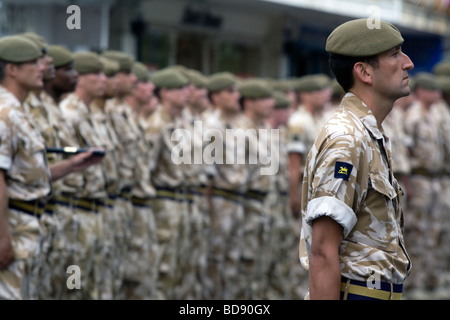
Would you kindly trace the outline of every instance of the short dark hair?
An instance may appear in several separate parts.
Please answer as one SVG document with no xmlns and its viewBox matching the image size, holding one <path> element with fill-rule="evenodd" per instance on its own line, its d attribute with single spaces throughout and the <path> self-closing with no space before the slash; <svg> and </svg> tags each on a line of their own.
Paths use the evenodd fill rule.
<svg viewBox="0 0 450 320">
<path fill-rule="evenodd" d="M 347 92 L 353 87 L 354 83 L 353 73 L 352 73 L 355 63 L 360 62 L 365 62 L 369 64 L 374 67 L 378 67 L 378 55 L 369 56 L 365 57 L 354 57 L 346 56 L 338 54 L 330 53 L 329 56 L 329 66 L 335 77 L 338 83 L 341 85 L 345 92 Z"/>
<path fill-rule="evenodd" d="M 161 97 L 160 91 L 161 91 L 159 87 L 155 87 L 153 93 L 158 99 L 158 101 Z"/>
<path fill-rule="evenodd" d="M 5 76 L 5 71 L 6 65 L 9 63 L 1 59 L 0 60 L 0 82 L 4 80 Z"/>
</svg>

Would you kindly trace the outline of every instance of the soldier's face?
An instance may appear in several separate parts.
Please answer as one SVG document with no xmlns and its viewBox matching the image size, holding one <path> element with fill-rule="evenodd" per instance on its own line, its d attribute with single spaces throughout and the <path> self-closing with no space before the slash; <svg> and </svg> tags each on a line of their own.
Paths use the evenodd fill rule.
<svg viewBox="0 0 450 320">
<path fill-rule="evenodd" d="M 118 78 L 119 85 L 119 89 L 118 89 L 120 94 L 130 94 L 137 81 L 137 77 L 132 72 L 128 71 L 123 71 L 118 73 L 117 73 L 116 77 Z"/>
<path fill-rule="evenodd" d="M 207 96 L 207 90 L 203 88 L 195 88 L 194 86 L 194 90 L 191 93 L 189 97 L 189 102 L 193 105 L 197 107 L 202 110 L 205 110 L 209 105 L 209 100 Z"/>
<path fill-rule="evenodd" d="M 263 99 L 260 99 L 252 101 L 254 105 L 252 107 L 253 111 L 258 118 L 263 119 L 267 119 L 272 115 L 273 109 L 275 105 L 275 99 L 273 98 L 267 98 Z"/>
<path fill-rule="evenodd" d="M 78 84 L 86 93 L 86 94 L 92 98 L 100 97 L 104 94 L 106 83 L 106 77 L 102 71 L 97 73 L 92 73 L 81 75 L 80 74 Z"/>
<path fill-rule="evenodd" d="M 57 68 L 55 73 L 55 77 L 52 82 L 61 93 L 72 92 L 75 88 L 77 83 L 78 77 L 78 72 L 73 68 L 73 64 L 71 63 Z"/>
<path fill-rule="evenodd" d="M 153 83 L 149 82 L 144 82 L 138 81 L 140 82 L 137 82 L 134 89 L 133 90 L 133 94 L 139 102 L 143 104 L 148 102 L 150 99 L 153 93 L 153 91 L 155 87 Z"/>
<path fill-rule="evenodd" d="M 46 82 L 52 80 L 55 76 L 55 68 L 53 64 L 53 58 L 47 54 L 44 54 L 41 59 L 43 64 L 44 64 L 45 68 L 43 72 L 43 78 L 44 82 Z"/>
<path fill-rule="evenodd" d="M 16 78 L 20 85 L 24 87 L 28 90 L 38 89 L 43 87 L 43 73 L 45 66 L 42 59 L 37 59 L 32 61 L 23 63 L 19 65 L 15 68 L 16 74 Z"/>
<path fill-rule="evenodd" d="M 414 65 L 408 56 L 401 51 L 401 46 L 398 46 L 390 50 L 379 55 L 378 60 L 378 66 L 373 68 L 373 86 L 379 95 L 388 97 L 395 100 L 403 96 L 410 94 L 410 89 L 408 85 L 409 78 L 408 75 L 408 71 L 413 69 Z"/>
<path fill-rule="evenodd" d="M 218 102 L 225 110 L 230 111 L 236 111 L 240 110 L 239 99 L 240 99 L 240 95 L 239 90 L 235 87 L 237 86 L 233 86 L 221 91 L 217 96 L 218 96 Z"/>
<path fill-rule="evenodd" d="M 115 74 L 114 76 L 107 77 L 105 84 L 105 92 L 104 94 L 105 98 L 110 98 L 114 97 L 117 93 L 118 89 L 118 81 Z"/>
<path fill-rule="evenodd" d="M 163 94 L 163 100 L 167 101 L 174 107 L 178 109 L 182 109 L 186 104 L 189 93 L 187 85 L 186 87 L 171 89 L 163 89 L 164 93 L 160 92 Z"/>
</svg>

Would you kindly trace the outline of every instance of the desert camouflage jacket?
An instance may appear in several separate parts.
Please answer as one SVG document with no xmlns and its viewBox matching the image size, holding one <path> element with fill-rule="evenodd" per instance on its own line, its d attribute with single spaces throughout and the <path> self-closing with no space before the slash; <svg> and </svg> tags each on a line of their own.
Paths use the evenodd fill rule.
<svg viewBox="0 0 450 320">
<path fill-rule="evenodd" d="M 339 255 L 342 275 L 351 279 L 365 281 L 369 278 L 396 283 L 403 283 L 410 269 L 411 264 L 406 252 L 403 237 L 402 190 L 393 175 L 390 140 L 378 126 L 375 117 L 368 107 L 358 97 L 348 93 L 335 113 L 324 125 L 307 159 L 304 176 L 302 192 L 302 232 L 300 242 L 300 260 L 304 267 L 308 268 L 309 264 L 308 256 L 311 243 L 312 221 L 321 216 L 329 216 L 343 227 L 343 240 L 339 249 Z"/>
</svg>

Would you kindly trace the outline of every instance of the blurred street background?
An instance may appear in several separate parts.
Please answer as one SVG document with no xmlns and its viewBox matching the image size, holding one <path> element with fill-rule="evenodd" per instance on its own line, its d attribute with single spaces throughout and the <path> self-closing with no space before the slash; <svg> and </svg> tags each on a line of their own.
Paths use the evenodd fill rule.
<svg viewBox="0 0 450 320">
<path fill-rule="evenodd" d="M 64 45 L 74 51 L 115 49 L 125 51 L 155 69 L 160 69 L 170 65 L 179 64 L 209 74 L 224 70 L 243 76 L 274 77 L 294 77 L 312 73 L 329 73 L 324 45 L 328 35 L 335 27 L 350 18 L 368 18 L 377 15 L 399 27 L 405 40 L 403 49 L 415 63 L 413 74 L 422 71 L 430 71 L 434 65 L 449 54 L 450 42 L 450 2 L 446 0 L 347 0 L 341 1 L 287 0 L 78 0 L 1 0 L 0 5 L 0 36 L 30 31 L 40 34 L 50 43 Z M 70 5 L 77 5 L 81 10 L 81 29 L 68 29 L 66 23 L 71 14 L 66 11 Z"/>
</svg>

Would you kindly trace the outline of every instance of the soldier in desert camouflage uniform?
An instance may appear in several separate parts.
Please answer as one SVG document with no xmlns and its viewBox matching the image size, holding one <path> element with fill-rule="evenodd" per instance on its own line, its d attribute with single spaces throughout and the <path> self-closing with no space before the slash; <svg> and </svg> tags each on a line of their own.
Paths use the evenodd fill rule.
<svg viewBox="0 0 450 320">
<path fill-rule="evenodd" d="M 82 190 L 84 183 L 83 172 L 71 174 L 57 181 L 59 183 L 53 185 L 52 195 L 47 206 L 58 219 L 61 228 L 55 235 L 53 242 L 53 247 L 48 258 L 52 271 L 49 275 L 42 276 L 44 280 L 47 276 L 51 277 L 50 281 L 53 291 L 50 296 L 55 299 L 62 299 L 69 289 L 64 284 L 67 279 L 67 267 L 75 264 L 74 255 L 77 244 L 76 223 L 74 216 L 73 197 Z M 41 131 L 49 147 L 79 147 L 73 127 L 64 118 L 58 106 L 61 96 L 75 90 L 78 73 L 73 67 L 73 54 L 63 46 L 49 45 L 48 54 L 52 57 L 55 68 L 55 77 L 50 81 L 44 83 L 45 92 L 41 92 L 40 97 L 44 115 L 38 125 L 42 124 Z M 69 156 L 56 153 L 49 153 L 47 157 L 50 163 Z M 30 101 L 33 110 L 38 105 Z M 51 133 L 50 127 L 54 128 L 56 136 Z M 46 138 L 47 133 L 51 135 Z M 36 114 L 36 119 L 40 118 Z"/>
<path fill-rule="evenodd" d="M 124 294 L 123 298 L 130 299 L 148 299 L 152 296 L 156 279 L 156 253 L 157 247 L 155 218 L 152 208 L 152 200 L 156 196 L 156 192 L 151 182 L 150 171 L 151 171 L 153 152 L 152 144 L 145 140 L 144 129 L 147 127 L 146 120 L 139 116 L 141 109 L 150 99 L 153 94 L 154 85 L 150 80 L 150 75 L 147 66 L 140 62 L 134 62 L 132 68 L 132 72 L 136 75 L 137 81 L 130 94 L 124 98 L 132 111 L 129 118 L 130 126 L 134 131 L 138 139 L 139 156 L 136 160 L 137 164 L 140 168 L 140 175 L 138 180 L 131 192 L 131 201 L 133 205 L 133 214 L 129 224 L 130 232 L 132 236 L 127 246 L 125 261 L 125 273 L 123 287 Z"/>
<path fill-rule="evenodd" d="M 116 200 L 119 194 L 119 174 L 118 170 L 121 147 L 116 133 L 112 125 L 111 120 L 107 115 L 105 109 L 106 100 L 113 98 L 116 94 L 118 87 L 118 82 L 115 76 L 119 69 L 119 64 L 115 61 L 100 56 L 103 67 L 103 71 L 106 77 L 105 88 L 103 96 L 93 99 L 89 106 L 92 122 L 99 134 L 103 144 L 107 151 L 102 163 L 102 167 L 105 180 L 107 195 L 107 199 L 103 200 L 100 212 L 102 216 L 103 230 L 103 239 L 101 273 L 102 274 L 99 285 L 99 299 L 109 299 L 118 298 L 115 294 L 113 286 L 115 279 L 120 277 L 119 266 L 121 264 L 120 257 L 118 250 L 122 244 L 117 242 L 117 235 L 120 231 L 119 217 L 115 208 Z"/>
<path fill-rule="evenodd" d="M 113 288 L 113 295 L 118 297 L 121 289 L 124 272 L 124 267 L 123 263 L 126 252 L 126 247 L 130 240 L 132 235 L 128 226 L 133 213 L 133 206 L 131 200 L 131 190 L 136 184 L 139 178 L 139 167 L 135 164 L 139 157 L 140 149 L 137 145 L 139 138 L 134 129 L 130 127 L 132 111 L 124 99 L 131 91 L 137 79 L 132 70 L 134 59 L 132 56 L 120 51 L 111 50 L 101 53 L 102 57 L 115 61 L 119 64 L 119 68 L 114 78 L 118 81 L 116 96 L 106 100 L 104 109 L 118 139 L 120 146 L 118 156 L 118 168 L 119 172 L 118 187 L 118 194 L 115 200 L 115 215 L 118 219 L 116 233 L 116 238 L 117 252 L 119 265 L 117 266 L 118 270 L 115 274 Z"/>
<path fill-rule="evenodd" d="M 102 161 L 100 157 L 93 157 L 93 150 L 59 162 L 48 167 L 46 159 L 45 144 L 43 137 L 23 109 L 22 105 L 30 90 L 34 90 L 43 87 L 42 74 L 45 64 L 40 60 L 43 51 L 32 41 L 20 36 L 9 36 L 0 39 L 0 68 L 2 76 L 0 80 L 0 107 L 1 111 L 0 154 L 2 166 L 0 173 L 1 204 L 0 217 L 1 238 L 0 245 L 0 298 L 5 299 L 37 299 L 36 288 L 31 287 L 37 283 L 34 278 L 36 270 L 42 237 L 42 230 L 38 220 L 45 210 L 46 203 L 51 192 L 51 182 L 59 179 L 72 172 L 81 171 L 92 164 Z"/>
<path fill-rule="evenodd" d="M 178 144 L 173 134 L 177 128 L 182 128 L 180 121 L 181 113 L 187 101 L 188 94 L 187 87 L 189 81 L 182 73 L 175 69 L 164 69 L 156 72 L 152 75 L 151 80 L 155 86 L 155 94 L 159 97 L 160 104 L 148 119 L 148 130 L 146 134 L 154 146 L 153 153 L 155 167 L 152 169 L 151 176 L 152 182 L 156 190 L 156 196 L 152 201 L 157 231 L 158 251 L 157 258 L 158 278 L 156 286 L 157 298 L 168 299 L 174 299 L 176 295 L 175 288 L 178 278 L 180 265 L 178 265 L 179 245 L 182 217 L 186 213 L 183 209 L 184 189 L 184 176 L 182 167 L 176 160 L 177 154 L 172 155 L 172 150 Z"/>
<path fill-rule="evenodd" d="M 226 135 L 226 129 L 236 129 L 238 120 L 241 116 L 239 102 L 240 94 L 237 88 L 237 78 L 229 72 L 220 72 L 210 76 L 207 87 L 214 112 L 203 112 L 203 125 L 207 136 L 203 138 L 209 140 L 222 152 L 215 151 L 214 155 L 208 143 L 204 150 L 204 157 L 213 157 L 206 168 L 208 177 L 206 196 L 210 219 L 209 234 L 207 238 L 208 246 L 208 260 L 207 283 L 205 289 L 205 299 L 235 299 L 237 292 L 236 282 L 239 276 L 238 272 L 240 256 L 240 243 L 242 235 L 242 226 L 244 215 L 242 194 L 246 191 L 247 171 L 246 165 L 238 163 L 238 159 L 245 160 L 245 148 L 234 141 L 234 138 Z M 227 153 L 231 154 L 232 158 L 227 160 Z"/>
<path fill-rule="evenodd" d="M 191 157 L 187 163 L 183 163 L 183 170 L 185 175 L 187 215 L 187 219 L 185 224 L 182 245 L 185 247 L 181 249 L 180 262 L 179 262 L 181 269 L 178 299 L 199 299 L 203 298 L 203 288 L 205 280 L 207 252 L 207 243 L 206 239 L 209 222 L 209 215 L 207 211 L 205 194 L 206 178 L 205 164 L 202 158 L 198 159 L 198 155 L 202 156 L 205 142 L 203 141 L 202 118 L 202 113 L 210 107 L 210 102 L 208 98 L 208 92 L 206 88 L 207 83 L 207 79 L 203 74 L 196 70 L 190 69 L 181 70 L 190 82 L 188 99 L 186 107 L 182 110 L 182 119 L 185 137 L 187 142 L 185 153 Z"/>
<path fill-rule="evenodd" d="M 288 146 L 289 158 L 288 163 L 290 182 L 290 188 L 289 199 L 291 203 L 291 209 L 294 217 L 298 217 L 300 213 L 300 188 L 304 164 L 308 153 L 311 148 L 324 120 L 323 113 L 325 107 L 329 102 L 331 93 L 330 88 L 331 84 L 328 77 L 322 74 L 314 74 L 301 77 L 297 82 L 296 87 L 299 92 L 300 104 L 297 109 L 291 116 L 288 122 Z"/>
<path fill-rule="evenodd" d="M 411 142 L 408 148 L 408 155 L 411 167 L 411 175 L 408 180 L 409 189 L 407 225 L 405 235 L 410 248 L 411 260 L 415 267 L 407 283 L 409 288 L 433 289 L 437 285 L 438 277 L 435 267 L 438 259 L 436 255 L 437 243 L 441 225 L 442 213 L 440 194 L 440 178 L 444 157 L 443 135 L 439 123 L 440 119 L 432 112 L 440 100 L 440 87 L 433 74 L 421 72 L 414 77 L 414 88 L 416 100 L 405 113 L 404 121 L 405 131 Z"/>
<path fill-rule="evenodd" d="M 267 290 L 268 270 L 272 256 L 269 238 L 273 220 L 272 214 L 267 209 L 267 195 L 273 186 L 275 174 L 279 171 L 278 163 L 272 162 L 279 159 L 271 154 L 278 154 L 278 141 L 271 141 L 272 138 L 278 139 L 278 135 L 272 137 L 270 127 L 267 121 L 271 115 L 275 104 L 275 100 L 272 95 L 272 90 L 268 84 L 259 79 L 251 79 L 242 82 L 239 87 L 244 114 L 239 123 L 239 128 L 244 130 L 247 145 L 245 159 L 249 174 L 247 182 L 247 189 L 244 195 L 244 210 L 243 233 L 240 243 L 240 258 L 238 288 L 238 299 L 263 299 Z M 275 165 L 273 172 L 264 172 L 265 165 Z M 276 148 L 272 149 L 276 142 Z"/>
<path fill-rule="evenodd" d="M 300 234 L 300 226 L 292 215 L 289 200 L 289 176 L 287 164 L 288 153 L 287 148 L 288 135 L 287 122 L 292 113 L 291 102 L 288 96 L 281 91 L 273 92 L 276 102 L 272 116 L 269 120 L 272 128 L 279 130 L 279 152 L 272 153 L 273 158 L 278 155 L 279 171 L 275 176 L 275 181 L 273 185 L 273 189 L 268 196 L 271 200 L 268 204 L 269 212 L 272 212 L 274 220 L 273 227 L 271 231 L 271 243 L 270 247 L 273 254 L 271 261 L 271 266 L 269 272 L 269 289 L 267 295 L 267 299 L 300 299 L 304 297 L 305 293 L 304 283 L 307 275 L 305 270 L 299 265 L 298 246 L 298 241 Z"/>
<path fill-rule="evenodd" d="M 71 206 L 61 198 L 63 193 L 69 193 L 83 184 L 82 173 L 74 173 L 52 183 L 52 194 L 47 203 L 46 210 L 40 221 L 47 233 L 42 250 L 42 262 L 39 279 L 40 283 L 38 290 L 40 299 L 56 299 L 61 297 L 67 276 L 66 272 L 68 265 L 74 264 L 68 261 L 72 255 L 70 247 L 76 239 L 72 238 L 68 239 L 67 235 L 73 236 L 73 230 L 70 229 L 72 217 L 72 212 L 67 208 Z M 64 119 L 55 101 L 42 87 L 41 88 L 30 92 L 24 104 L 24 108 L 31 116 L 33 121 L 45 140 L 46 146 L 51 147 L 77 146 L 73 129 Z M 61 47 L 48 46 L 44 39 L 37 35 L 25 34 L 45 49 L 46 55 L 46 68 L 43 76 L 44 86 L 48 87 L 55 78 L 56 70 L 73 61 L 73 54 Z M 64 155 L 55 153 L 48 153 L 47 158 L 50 164 L 63 160 Z"/>
<path fill-rule="evenodd" d="M 404 40 L 396 27 L 381 20 L 380 28 L 369 28 L 367 19 L 355 19 L 338 26 L 327 38 L 326 49 L 330 54 L 330 66 L 338 81 L 347 93 L 335 113 L 325 122 L 307 158 L 302 189 L 302 231 L 300 243 L 300 256 L 302 265 L 309 270 L 309 298 L 317 299 L 401 299 L 404 281 L 410 271 L 411 263 L 406 252 L 403 235 L 402 191 L 393 174 L 390 140 L 384 134 L 381 123 L 391 110 L 396 99 L 409 94 L 408 73 L 414 66 L 409 57 L 400 50 Z"/>
<path fill-rule="evenodd" d="M 78 224 L 78 235 L 77 239 L 80 245 L 77 252 L 75 262 L 82 269 L 81 290 L 74 291 L 74 298 L 80 294 L 86 299 L 99 299 L 99 284 L 101 280 L 101 276 L 103 237 L 103 223 L 101 211 L 109 209 L 106 207 L 107 195 L 104 173 L 100 164 L 96 166 L 92 166 L 84 172 L 84 189 L 72 199 L 75 204 L 75 218 Z M 75 91 L 69 94 L 60 102 L 59 107 L 64 117 L 73 126 L 78 143 L 82 147 L 89 147 L 93 146 L 104 147 L 104 139 L 91 118 L 90 104 L 94 98 L 102 96 L 104 92 L 106 78 L 103 72 L 103 65 L 97 53 L 87 51 L 74 53 L 74 68 L 80 73 Z"/>
<path fill-rule="evenodd" d="M 447 285 L 450 280 L 449 266 L 450 264 L 450 249 L 448 245 L 450 242 L 450 233 L 448 232 L 450 229 L 450 64 L 447 62 L 440 63 L 447 65 L 446 71 L 442 73 L 438 71 L 436 77 L 442 93 L 442 99 L 435 107 L 433 111 L 438 119 L 441 119 L 440 124 L 444 146 L 444 154 L 443 165 L 441 175 L 441 194 L 440 198 L 442 207 L 441 226 L 437 246 L 436 255 L 443 258 L 438 259 L 437 267 L 439 270 L 441 278 L 447 282 L 440 285 Z"/>
</svg>

